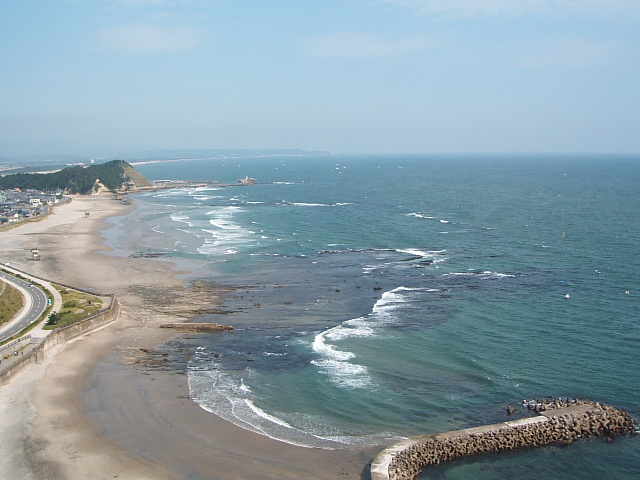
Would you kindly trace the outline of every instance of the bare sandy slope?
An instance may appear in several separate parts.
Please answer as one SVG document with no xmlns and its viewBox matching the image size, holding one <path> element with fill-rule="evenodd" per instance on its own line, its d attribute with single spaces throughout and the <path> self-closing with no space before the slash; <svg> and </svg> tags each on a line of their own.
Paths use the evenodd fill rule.
<svg viewBox="0 0 640 480">
<path fill-rule="evenodd" d="M 168 262 L 141 258 L 122 258 L 106 255 L 100 231 L 106 227 L 105 219 L 127 213 L 133 207 L 124 205 L 107 196 L 94 197 L 75 197 L 71 204 L 56 208 L 55 213 L 43 221 L 25 225 L 0 233 L 0 261 L 48 279 L 117 295 L 122 306 L 120 318 L 116 323 L 74 342 L 47 358 L 45 364 L 30 368 L 0 389 L 0 471 L 6 480 L 21 479 L 75 480 L 100 479 L 301 479 L 368 478 L 367 465 L 377 449 L 343 450 L 332 451 L 297 447 L 245 431 L 203 410 L 189 399 L 186 375 L 177 368 L 160 369 L 148 367 L 152 350 L 172 335 L 171 331 L 157 328 L 159 324 L 173 321 L 201 308 L 210 307 L 218 289 L 213 285 L 185 286 L 176 276 L 175 266 Z M 30 248 L 39 248 L 43 260 L 36 262 L 30 259 Z"/>
</svg>

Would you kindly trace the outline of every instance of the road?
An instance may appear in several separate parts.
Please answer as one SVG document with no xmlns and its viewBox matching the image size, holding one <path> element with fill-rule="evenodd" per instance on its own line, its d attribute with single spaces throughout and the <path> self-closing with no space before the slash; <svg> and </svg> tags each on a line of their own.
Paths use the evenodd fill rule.
<svg viewBox="0 0 640 480">
<path fill-rule="evenodd" d="M 5 273 L 0 271 L 0 279 L 19 289 L 23 295 L 26 295 L 25 300 L 29 307 L 27 311 L 23 311 L 19 318 L 13 320 L 8 324 L 4 325 L 0 330 L 0 342 L 12 336 L 21 331 L 40 317 L 47 307 L 47 297 L 41 288 L 27 281 Z"/>
</svg>

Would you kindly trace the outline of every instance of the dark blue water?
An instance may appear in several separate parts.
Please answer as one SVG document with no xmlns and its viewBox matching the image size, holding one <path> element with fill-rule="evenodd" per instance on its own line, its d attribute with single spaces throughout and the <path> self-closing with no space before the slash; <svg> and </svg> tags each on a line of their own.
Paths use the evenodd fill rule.
<svg viewBox="0 0 640 480">
<path fill-rule="evenodd" d="M 325 448 L 345 448 L 361 444 L 388 444 L 400 438 L 506 420 L 505 405 L 547 395 L 588 397 L 629 410 L 637 418 L 640 413 L 640 330 L 639 321 L 640 158 L 616 156 L 339 156 L 223 159 L 205 159 L 137 166 L 150 179 L 218 180 L 227 184 L 249 175 L 261 183 L 250 187 L 184 188 L 136 195 L 138 210 L 124 221 L 128 227 L 111 236 L 123 251 L 159 251 L 190 266 L 193 277 L 242 287 L 225 299 L 225 307 L 235 313 L 198 319 L 235 325 L 235 332 L 190 340 L 196 355 L 189 372 L 191 395 L 204 408 L 243 427 L 290 443 Z M 640 448 L 637 440 L 628 436 L 611 444 L 593 442 L 485 457 L 428 471 L 429 478 L 623 478 L 636 478 L 640 463 Z"/>
</svg>

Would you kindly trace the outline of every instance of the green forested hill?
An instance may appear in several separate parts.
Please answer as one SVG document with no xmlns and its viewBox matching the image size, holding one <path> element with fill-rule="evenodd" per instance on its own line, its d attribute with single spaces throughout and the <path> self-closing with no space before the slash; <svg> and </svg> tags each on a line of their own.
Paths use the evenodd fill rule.
<svg viewBox="0 0 640 480">
<path fill-rule="evenodd" d="M 127 162 L 120 160 L 115 160 L 103 164 L 93 165 L 88 167 L 76 166 L 66 168 L 57 172 L 44 174 L 40 173 L 31 174 L 25 173 L 12 174 L 0 177 L 0 189 L 7 189 L 16 188 L 48 191 L 60 189 L 71 194 L 88 194 L 92 192 L 97 180 L 112 192 L 122 188 L 124 184 L 129 184 L 135 187 L 147 186 L 151 183 L 134 170 Z"/>
</svg>

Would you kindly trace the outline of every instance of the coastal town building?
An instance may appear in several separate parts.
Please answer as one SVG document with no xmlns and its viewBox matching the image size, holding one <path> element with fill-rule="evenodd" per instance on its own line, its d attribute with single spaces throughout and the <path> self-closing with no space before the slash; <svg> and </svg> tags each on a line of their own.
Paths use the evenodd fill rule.
<svg viewBox="0 0 640 480">
<path fill-rule="evenodd" d="M 30 189 L 23 191 L 19 189 L 13 189 L 0 191 L 0 224 L 19 222 L 36 216 L 49 213 L 49 208 L 54 205 L 63 201 L 63 196 L 61 191 L 45 192 Z"/>
<path fill-rule="evenodd" d="M 251 178 L 247 176 L 243 179 L 239 179 L 237 180 L 237 184 L 243 186 L 253 185 L 258 181 L 254 178 Z"/>
</svg>

